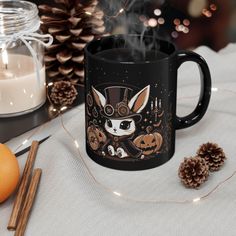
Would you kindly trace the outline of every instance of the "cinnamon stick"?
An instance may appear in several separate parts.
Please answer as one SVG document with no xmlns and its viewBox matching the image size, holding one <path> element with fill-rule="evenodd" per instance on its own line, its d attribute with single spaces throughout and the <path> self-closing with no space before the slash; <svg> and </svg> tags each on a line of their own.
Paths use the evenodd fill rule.
<svg viewBox="0 0 236 236">
<path fill-rule="evenodd" d="M 19 222 L 16 229 L 15 236 L 23 236 L 25 231 L 30 214 L 36 195 L 40 180 L 42 172 L 42 170 L 40 169 L 35 169 L 30 183 L 26 197 L 22 211 L 19 221 Z"/>
<path fill-rule="evenodd" d="M 15 230 L 16 228 L 20 213 L 21 213 L 21 211 L 27 190 L 27 189 L 30 179 L 36 156 L 39 144 L 39 142 L 37 141 L 33 141 L 31 145 L 31 147 L 28 156 L 24 169 L 17 193 L 12 212 L 8 225 L 8 230 Z"/>
</svg>

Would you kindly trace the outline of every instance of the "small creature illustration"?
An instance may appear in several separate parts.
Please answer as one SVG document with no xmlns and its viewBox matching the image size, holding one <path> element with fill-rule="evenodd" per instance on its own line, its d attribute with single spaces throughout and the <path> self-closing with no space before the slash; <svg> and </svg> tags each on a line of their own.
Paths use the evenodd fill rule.
<svg viewBox="0 0 236 236">
<path fill-rule="evenodd" d="M 129 88 L 120 86 L 114 86 L 108 87 L 104 89 L 105 96 L 100 92 L 93 87 L 92 88 L 92 92 L 96 103 L 100 108 L 100 112 L 102 116 L 106 118 L 104 127 L 107 133 L 108 138 L 106 142 L 103 147 L 104 153 L 110 156 L 115 156 L 121 158 L 131 157 L 138 158 L 141 154 L 141 150 L 136 147 L 131 140 L 136 130 L 136 124 L 140 121 L 142 117 L 140 113 L 145 107 L 148 101 L 150 92 L 150 86 L 148 85 L 137 93 L 130 100 L 129 98 L 133 90 Z"/>
</svg>

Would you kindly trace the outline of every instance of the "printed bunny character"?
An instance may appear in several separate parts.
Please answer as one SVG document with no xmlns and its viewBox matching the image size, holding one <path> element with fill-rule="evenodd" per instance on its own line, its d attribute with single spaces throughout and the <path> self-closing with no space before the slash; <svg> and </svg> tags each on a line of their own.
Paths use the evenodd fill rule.
<svg viewBox="0 0 236 236">
<path fill-rule="evenodd" d="M 141 151 L 135 146 L 131 140 L 136 130 L 136 124 L 140 121 L 142 117 L 140 113 L 145 107 L 148 101 L 150 92 L 150 86 L 148 85 L 140 91 L 130 99 L 129 98 L 133 90 L 129 88 L 120 86 L 115 86 L 104 88 L 105 96 L 100 92 L 93 87 L 92 88 L 92 92 L 96 103 L 100 108 L 100 112 L 102 116 L 106 118 L 105 126 L 104 127 L 108 134 L 108 138 L 107 142 L 103 145 L 103 154 L 106 155 L 107 153 L 111 156 L 116 156 L 120 158 L 131 157 L 137 158 L 141 155 Z"/>
</svg>

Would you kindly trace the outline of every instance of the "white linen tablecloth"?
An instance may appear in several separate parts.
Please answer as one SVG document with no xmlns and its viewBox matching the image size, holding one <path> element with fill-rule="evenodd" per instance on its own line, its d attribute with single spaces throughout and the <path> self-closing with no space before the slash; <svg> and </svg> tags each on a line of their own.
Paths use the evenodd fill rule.
<svg viewBox="0 0 236 236">
<path fill-rule="evenodd" d="M 112 194 L 105 192 L 96 185 L 88 174 L 74 147 L 73 143 L 61 127 L 51 138 L 40 146 L 35 166 L 44 169 L 38 193 L 26 231 L 26 236 L 56 236 L 99 235 L 103 236 L 118 235 L 130 235 L 203 236 L 236 236 L 236 177 L 232 179 L 207 199 L 196 203 L 189 204 L 161 203 L 157 204 L 139 203 L 124 200 Z M 236 168 L 235 136 L 236 130 L 236 95 L 227 90 L 232 90 L 236 92 L 236 44 L 232 44 L 217 54 L 205 46 L 195 50 L 207 60 L 212 74 L 213 87 L 219 88 L 219 92 L 213 92 L 212 99 L 209 110 L 201 122 L 190 128 L 177 132 L 175 155 L 170 161 L 159 167 L 150 170 L 130 172 L 114 170 L 100 166 L 87 157 L 85 150 L 84 129 L 84 119 L 83 106 L 73 110 L 73 117 L 65 120 L 66 126 L 79 142 L 81 152 L 92 171 L 99 181 L 118 192 L 123 193 L 131 197 L 146 199 L 192 199 L 204 194 L 214 187 L 217 183 L 231 174 Z M 218 143 L 225 149 L 228 159 L 222 170 L 210 175 L 209 180 L 198 190 L 187 189 L 182 186 L 177 175 L 179 165 L 185 156 L 194 155 L 199 145 L 208 141 L 213 141 Z M 199 90 L 199 83 L 196 66 L 192 63 L 187 63 L 179 70 L 178 113 L 182 115 L 189 112 L 193 109 L 196 99 L 183 99 L 189 96 L 197 95 Z M 12 198 L 0 206 L 0 236 L 9 236 L 14 234 L 6 230 L 7 224 L 12 211 Z M 22 172 L 27 155 L 26 154 L 18 158 Z M 23 138 L 19 138 L 13 141 L 21 143 Z"/>
</svg>

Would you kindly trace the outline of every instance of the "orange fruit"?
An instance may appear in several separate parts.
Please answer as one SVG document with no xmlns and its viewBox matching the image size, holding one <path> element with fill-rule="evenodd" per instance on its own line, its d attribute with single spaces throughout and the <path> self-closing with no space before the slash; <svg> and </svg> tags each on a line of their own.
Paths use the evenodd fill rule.
<svg viewBox="0 0 236 236">
<path fill-rule="evenodd" d="M 0 144 L 0 203 L 4 201 L 13 193 L 16 188 L 19 181 L 20 176 L 20 172 L 18 162 L 15 156 L 6 145 L 2 144 Z"/>
</svg>

